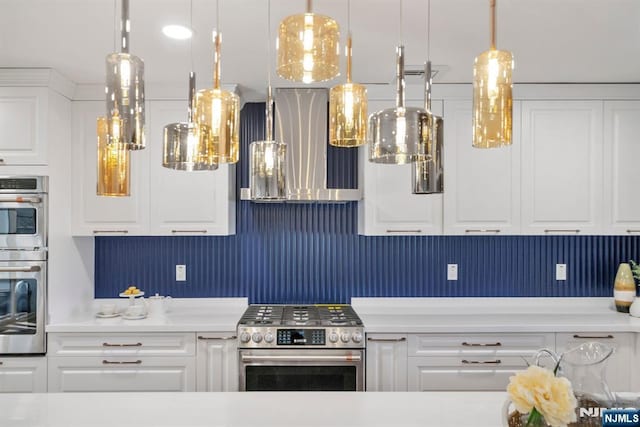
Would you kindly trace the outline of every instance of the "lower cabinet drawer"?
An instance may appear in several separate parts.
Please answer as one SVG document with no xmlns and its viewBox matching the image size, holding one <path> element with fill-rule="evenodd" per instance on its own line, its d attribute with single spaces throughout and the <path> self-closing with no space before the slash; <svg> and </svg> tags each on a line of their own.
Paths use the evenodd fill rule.
<svg viewBox="0 0 640 427">
<path fill-rule="evenodd" d="M 553 349 L 555 345 L 555 337 L 553 333 L 515 333 L 483 334 L 413 334 L 409 336 L 409 345 L 408 352 L 409 356 L 449 356 L 474 355 L 528 356 L 535 354 L 537 350 L 544 348 Z"/>
<path fill-rule="evenodd" d="M 166 392 L 195 391 L 195 357 L 142 357 L 138 358 L 124 357 L 48 357 L 48 392 L 98 392 L 121 391 L 162 391 Z"/>
<path fill-rule="evenodd" d="M 41 393 L 47 391 L 47 362 L 45 357 L 15 356 L 17 357 L 0 357 L 0 393 L 30 393 L 34 392 Z"/>
<path fill-rule="evenodd" d="M 49 333 L 48 338 L 48 356 L 195 356 L 195 333 L 147 333 L 143 335 L 136 333 L 107 333 L 103 334 L 77 333 Z"/>
<path fill-rule="evenodd" d="M 485 357 L 463 358 L 409 357 L 408 368 L 408 391 L 504 391 L 509 382 L 509 377 L 526 368 L 527 364 L 523 358 L 517 357 Z"/>
</svg>

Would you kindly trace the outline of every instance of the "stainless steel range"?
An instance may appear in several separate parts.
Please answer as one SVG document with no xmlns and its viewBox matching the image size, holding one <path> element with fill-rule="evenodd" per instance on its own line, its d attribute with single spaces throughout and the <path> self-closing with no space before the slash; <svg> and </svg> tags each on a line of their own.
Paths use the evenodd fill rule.
<svg viewBox="0 0 640 427">
<path fill-rule="evenodd" d="M 237 330 L 240 368 L 240 391 L 364 391 L 364 328 L 361 320 L 350 305 L 331 304 L 327 305 L 251 305 L 239 321 Z"/>
</svg>

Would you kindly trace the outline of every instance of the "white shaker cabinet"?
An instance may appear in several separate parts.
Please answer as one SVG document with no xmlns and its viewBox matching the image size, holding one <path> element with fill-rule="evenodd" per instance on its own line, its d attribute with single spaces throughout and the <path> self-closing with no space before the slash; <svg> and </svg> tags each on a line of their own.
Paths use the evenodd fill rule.
<svg viewBox="0 0 640 427">
<path fill-rule="evenodd" d="M 407 391 L 407 335 L 403 334 L 367 334 L 366 357 L 366 391 Z"/>
<path fill-rule="evenodd" d="M 637 334 L 631 333 L 603 333 L 578 332 L 574 333 L 560 333 L 556 334 L 556 349 L 558 354 L 576 347 L 586 342 L 597 341 L 612 347 L 616 350 L 610 357 L 606 363 L 606 381 L 612 392 L 638 392 L 638 382 L 631 383 L 631 379 L 637 369 L 637 360 L 639 356 L 635 355 L 635 351 L 634 347 Z"/>
<path fill-rule="evenodd" d="M 127 197 L 108 197 L 96 195 L 97 175 L 97 137 L 96 124 L 97 117 L 105 115 L 105 101 L 82 101 L 73 103 L 72 113 L 72 236 L 124 235 L 136 235 L 147 234 L 148 226 L 148 165 L 149 157 L 147 149 L 131 151 L 131 195 Z"/>
<path fill-rule="evenodd" d="M 444 180 L 445 184 L 444 201 L 444 234 L 487 235 L 520 234 L 520 102 L 514 102 L 513 115 L 513 145 L 496 149 L 480 149 L 472 147 L 472 101 L 445 101 L 444 149 Z"/>
<path fill-rule="evenodd" d="M 56 126 L 53 115 L 50 123 L 49 116 L 49 89 L 42 87 L 0 87 L 0 127 L 3 131 L 3 135 L 0 139 L 0 165 L 47 165 L 47 138 L 55 139 L 55 132 L 49 132 L 50 125 Z"/>
<path fill-rule="evenodd" d="M 189 172 L 169 169 L 162 166 L 163 156 L 163 127 L 171 123 L 187 121 L 187 101 L 151 101 L 147 116 L 149 137 L 147 149 L 149 153 L 150 189 L 150 234 L 157 235 L 227 235 L 235 233 L 235 166 L 223 164 L 216 171 L 197 171 Z"/>
<path fill-rule="evenodd" d="M 602 204 L 603 152 L 602 125 L 603 101 L 522 101 L 522 234 L 597 234 L 602 232 L 603 210 Z"/>
<path fill-rule="evenodd" d="M 443 200 L 442 194 L 412 194 L 412 164 L 399 165 L 389 164 L 377 164 L 368 161 L 369 144 L 359 148 L 359 185 L 364 188 L 363 199 L 358 202 L 358 218 L 359 234 L 368 235 L 427 235 L 442 234 Z M 370 114 L 383 109 L 395 107 L 394 100 L 378 101 L 371 100 L 368 104 L 368 109 Z M 433 101 L 432 110 L 435 114 L 442 115 L 442 101 Z M 407 101 L 406 105 L 414 107 L 424 107 L 423 101 Z"/>
<path fill-rule="evenodd" d="M 23 357 L 0 357 L 0 393 L 41 393 L 47 391 L 47 360 L 45 356 L 37 356 L 31 357 L 25 356 Z"/>
<path fill-rule="evenodd" d="M 640 101 L 604 101 L 604 178 L 605 234 L 640 234 L 640 197 L 638 197 L 638 159 L 640 159 Z"/>
<path fill-rule="evenodd" d="M 197 377 L 196 390 L 205 392 L 238 391 L 239 387 L 239 367 L 237 347 L 237 338 L 234 331 L 227 333 L 197 333 L 197 356 L 196 360 L 198 376 Z"/>
</svg>

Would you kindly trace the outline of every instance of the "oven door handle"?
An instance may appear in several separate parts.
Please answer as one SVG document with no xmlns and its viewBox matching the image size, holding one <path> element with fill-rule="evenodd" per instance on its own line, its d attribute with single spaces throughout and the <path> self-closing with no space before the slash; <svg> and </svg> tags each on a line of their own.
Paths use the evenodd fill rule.
<svg viewBox="0 0 640 427">
<path fill-rule="evenodd" d="M 339 355 L 341 356 L 333 355 L 246 355 L 242 354 L 241 358 L 243 362 L 262 361 L 302 361 L 309 362 L 314 361 L 325 362 L 329 361 L 342 362 L 360 362 L 362 359 L 360 355 Z"/>
<path fill-rule="evenodd" d="M 0 273 L 3 272 L 37 272 L 41 271 L 41 267 L 39 266 L 30 266 L 26 267 L 0 267 Z"/>
<path fill-rule="evenodd" d="M 16 197 L 8 198 L 4 197 L 6 198 L 0 198 L 0 203 L 29 203 L 38 204 L 42 202 L 42 198 L 38 197 Z"/>
</svg>

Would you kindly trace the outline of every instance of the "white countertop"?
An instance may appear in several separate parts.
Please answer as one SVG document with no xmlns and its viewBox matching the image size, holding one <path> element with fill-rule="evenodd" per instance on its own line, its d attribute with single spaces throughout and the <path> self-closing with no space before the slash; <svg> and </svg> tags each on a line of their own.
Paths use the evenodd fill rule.
<svg viewBox="0 0 640 427">
<path fill-rule="evenodd" d="M 500 427 L 502 423 L 502 408 L 507 396 L 502 392 L 381 392 L 377 393 L 337 392 L 281 392 L 265 393 L 255 392 L 229 393 L 94 393 L 0 394 L 0 425 L 4 427 L 167 427 L 226 426 L 230 427 L 249 426 L 269 427 L 332 426 L 371 427 L 375 426 L 396 427 Z"/>
<path fill-rule="evenodd" d="M 403 333 L 528 332 L 640 332 L 640 319 L 616 311 L 611 298 L 352 298 L 351 303 L 363 322 L 368 333 Z"/>
<path fill-rule="evenodd" d="M 96 314 L 101 304 L 107 302 L 117 303 L 119 311 L 123 311 L 129 303 L 128 299 L 102 299 L 96 300 L 82 312 L 70 318 L 59 320 L 46 326 L 46 332 L 144 332 L 227 332 L 236 330 L 238 320 L 247 308 L 247 298 L 199 298 L 197 299 L 173 299 L 166 315 L 162 317 L 150 317 L 139 320 L 126 320 L 121 317 L 109 318 L 97 318 Z"/>
</svg>

